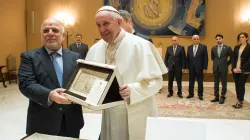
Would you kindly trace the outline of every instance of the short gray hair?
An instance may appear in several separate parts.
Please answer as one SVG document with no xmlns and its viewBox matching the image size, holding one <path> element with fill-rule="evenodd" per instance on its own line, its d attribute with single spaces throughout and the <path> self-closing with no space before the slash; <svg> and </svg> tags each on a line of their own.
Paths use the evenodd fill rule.
<svg viewBox="0 0 250 140">
<path fill-rule="evenodd" d="M 128 21 L 128 19 L 132 19 L 132 15 L 131 17 L 130 13 L 127 12 L 129 11 L 123 10 L 119 10 L 120 16 L 124 19 L 122 20 Z"/>
<path fill-rule="evenodd" d="M 60 23 L 62 34 L 64 34 L 65 30 L 63 23 L 59 20 L 55 18 L 49 18 L 45 20 L 44 21 L 41 26 L 40 31 L 42 34 L 43 30 L 43 26 L 45 22 L 49 20 L 52 21 L 53 20 L 59 23 Z"/>
</svg>

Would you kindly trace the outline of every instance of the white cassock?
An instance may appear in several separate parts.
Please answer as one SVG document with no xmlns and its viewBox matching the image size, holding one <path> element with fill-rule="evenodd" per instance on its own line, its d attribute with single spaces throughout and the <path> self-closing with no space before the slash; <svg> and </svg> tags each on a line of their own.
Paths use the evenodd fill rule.
<svg viewBox="0 0 250 140">
<path fill-rule="evenodd" d="M 157 117 L 158 115 L 156 100 L 154 95 L 162 88 L 162 75 L 167 73 L 167 69 L 161 57 L 153 44 L 148 41 L 141 38 L 132 34 L 126 32 L 122 29 L 120 33 L 116 38 L 113 43 L 108 43 L 103 40 L 101 40 L 92 46 L 89 51 L 87 55 L 85 60 L 103 63 L 111 64 L 117 66 L 119 72 L 123 83 L 128 85 L 131 91 L 130 98 L 125 100 L 125 105 L 103 110 L 102 119 L 101 140 L 144 140 L 145 138 L 146 123 L 147 117 Z"/>
</svg>

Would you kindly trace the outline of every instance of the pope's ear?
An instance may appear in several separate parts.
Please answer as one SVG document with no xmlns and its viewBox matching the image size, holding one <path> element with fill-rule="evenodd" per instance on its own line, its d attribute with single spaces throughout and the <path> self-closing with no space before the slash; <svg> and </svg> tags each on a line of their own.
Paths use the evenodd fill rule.
<svg viewBox="0 0 250 140">
<path fill-rule="evenodd" d="M 118 20 L 118 25 L 122 25 L 123 20 L 120 18 Z"/>
</svg>

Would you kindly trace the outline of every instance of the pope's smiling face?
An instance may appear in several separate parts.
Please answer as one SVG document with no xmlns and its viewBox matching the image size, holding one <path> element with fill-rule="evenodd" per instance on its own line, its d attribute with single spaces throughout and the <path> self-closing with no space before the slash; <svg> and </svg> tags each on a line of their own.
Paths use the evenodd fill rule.
<svg viewBox="0 0 250 140">
<path fill-rule="evenodd" d="M 122 20 L 121 18 L 116 18 L 112 17 L 111 13 L 108 11 L 101 11 L 97 13 L 95 18 L 96 20 L 96 24 L 98 28 L 100 34 L 104 41 L 111 43 L 118 35 L 120 33 Z"/>
</svg>

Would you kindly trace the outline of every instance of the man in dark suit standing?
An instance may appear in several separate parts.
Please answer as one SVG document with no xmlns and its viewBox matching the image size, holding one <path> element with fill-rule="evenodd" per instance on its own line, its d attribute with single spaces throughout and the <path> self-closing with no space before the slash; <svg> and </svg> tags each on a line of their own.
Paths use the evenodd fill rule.
<svg viewBox="0 0 250 140">
<path fill-rule="evenodd" d="M 232 51 L 231 47 L 224 44 L 223 43 L 223 35 L 219 34 L 218 33 L 215 37 L 217 44 L 216 46 L 212 47 L 211 52 L 211 58 L 213 62 L 213 66 L 214 84 L 214 94 L 215 98 L 210 102 L 219 102 L 219 104 L 224 104 L 224 102 L 226 98 L 225 96 L 227 91 L 227 85 L 228 67 L 231 62 Z M 219 83 L 221 79 L 222 87 L 221 95 L 219 98 Z"/>
<path fill-rule="evenodd" d="M 70 50 L 74 52 L 79 53 L 81 57 L 81 59 L 85 59 L 86 56 L 88 51 L 88 45 L 82 42 L 81 43 L 82 37 L 82 35 L 80 34 L 76 34 L 76 42 L 71 44 L 70 43 L 69 50 Z"/>
<path fill-rule="evenodd" d="M 21 62 L 18 73 L 19 83 L 19 88 L 22 94 L 29 98 L 29 105 L 27 115 L 27 121 L 26 132 L 28 135 L 32 134 L 36 132 L 45 134 L 54 135 L 65 136 L 70 137 L 79 138 L 80 130 L 84 124 L 82 112 L 82 107 L 77 104 L 71 104 L 71 101 L 67 99 L 64 95 L 66 83 L 68 82 L 74 70 L 77 65 L 76 60 L 80 58 L 79 54 L 62 48 L 64 37 L 64 28 L 62 23 L 56 19 L 51 18 L 44 21 L 41 27 L 41 35 L 43 46 L 37 49 L 22 53 L 21 56 Z"/>
<path fill-rule="evenodd" d="M 195 78 L 197 79 L 198 85 L 198 96 L 200 100 L 203 100 L 203 77 L 207 70 L 208 64 L 208 57 L 207 46 L 202 44 L 200 44 L 200 39 L 198 35 L 194 35 L 192 38 L 193 44 L 189 46 L 188 45 L 187 56 L 187 66 L 189 73 L 189 94 L 187 97 L 188 99 L 194 97 L 194 88 Z"/>
<path fill-rule="evenodd" d="M 152 43 L 153 43 L 152 39 L 147 36 L 141 34 L 136 32 L 133 27 L 133 23 L 131 15 L 125 10 L 119 10 L 119 12 L 123 20 L 122 24 L 122 28 L 126 31 L 130 33 L 134 33 L 133 34 L 138 36 L 142 38 L 151 42 Z"/>
<path fill-rule="evenodd" d="M 174 36 L 173 38 L 172 36 L 172 44 L 174 45 L 169 46 L 167 49 L 165 57 L 165 62 L 166 68 L 167 66 L 169 70 L 168 75 L 168 91 L 169 93 L 167 97 L 169 97 L 173 96 L 173 81 L 175 76 L 177 82 L 178 90 L 177 94 L 179 98 L 183 98 L 182 93 L 182 72 L 184 72 L 185 68 L 186 55 L 184 47 L 178 44 L 178 37 Z"/>
</svg>

